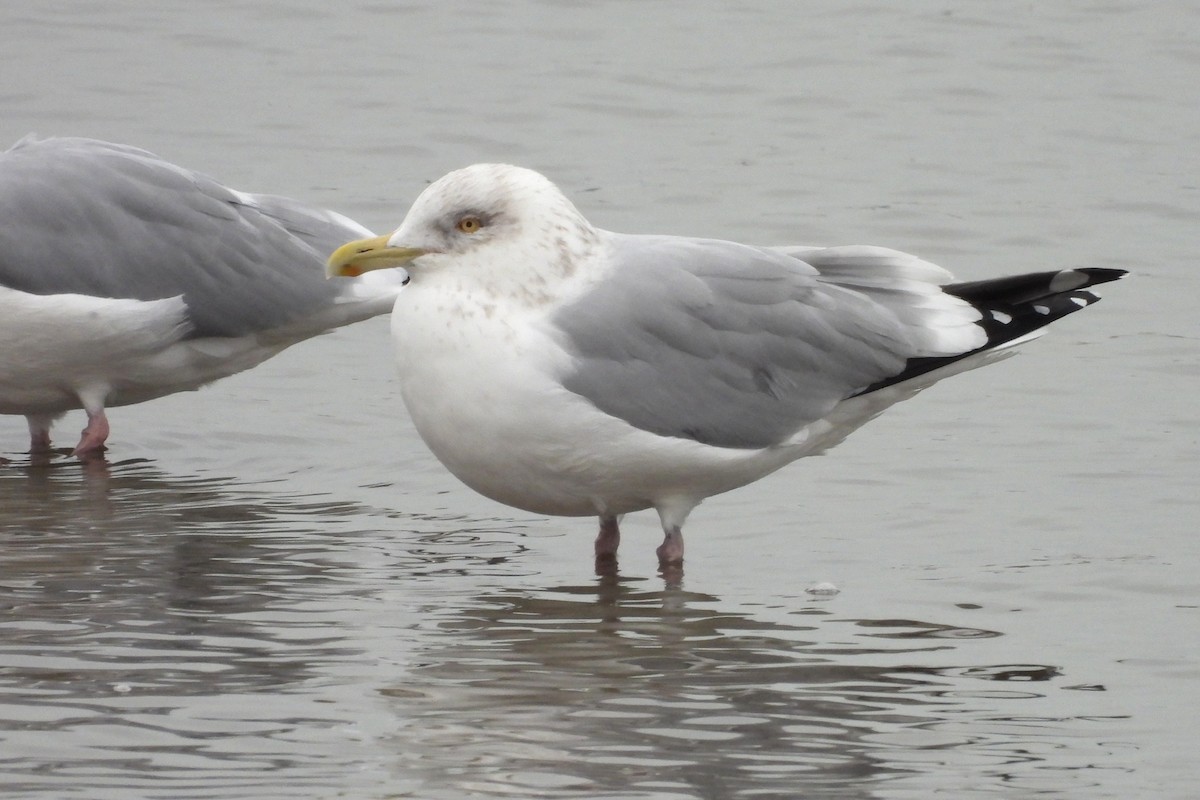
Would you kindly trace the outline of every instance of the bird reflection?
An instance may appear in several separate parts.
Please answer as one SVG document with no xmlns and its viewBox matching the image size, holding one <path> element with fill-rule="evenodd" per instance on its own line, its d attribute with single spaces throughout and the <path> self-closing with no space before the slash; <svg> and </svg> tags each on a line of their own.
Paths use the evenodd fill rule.
<svg viewBox="0 0 1200 800">
<path fill-rule="evenodd" d="M 383 692 L 393 700 L 396 717 L 412 721 L 396 748 L 398 774 L 423 776 L 433 788 L 498 794 L 528 788 L 532 797 L 545 785 L 595 793 L 703 797 L 875 797 L 877 784 L 912 774 L 913 766 L 893 757 L 896 745 L 970 751 L 970 756 L 1012 766 L 1021 741 L 955 733 L 955 720 L 972 718 L 972 707 L 955 695 L 963 682 L 1005 679 L 999 670 L 972 674 L 957 663 L 953 644 L 1000 634 L 912 620 L 839 620 L 817 601 L 778 622 L 730 610 L 720 598 L 608 571 L 586 585 L 484 592 L 451 614 L 438 613 L 438 635 L 404 679 Z M 1018 676 L 1020 697 L 1030 697 L 1028 680 L 1055 678 L 1055 668 L 1030 666 Z"/>
<path fill-rule="evenodd" d="M 836 604 L 801 597 L 790 612 L 740 607 L 725 598 L 610 569 L 584 583 L 546 584 L 529 559 L 521 530 L 484 520 L 405 516 L 322 497 L 292 495 L 230 478 L 174 475 L 145 460 L 83 465 L 65 460 L 48 468 L 0 467 L 0 603 L 7 625 L 0 646 L 0 687 L 14 703 L 37 706 L 42 731 L 73 752 L 73 769 L 119 757 L 162 779 L 190 779 L 177 768 L 180 755 L 235 783 L 256 755 L 269 752 L 290 773 L 344 774 L 361 767 L 363 744 L 329 748 L 331 732 L 372 720 L 371 753 L 405 785 L 424 784 L 413 796 L 497 796 L 876 797 L 879 787 L 923 786 L 948 764 L 970 763 L 993 786 L 1021 787 L 1023 764 L 1033 773 L 1052 751 L 1056 769 L 1085 742 L 1060 701 L 1040 719 L 1035 704 L 1064 676 L 1053 664 L 980 662 L 973 644 L 1002 634 L 934 620 L 838 617 Z M 36 757 L 7 764 L 26 789 L 43 786 Z M 111 739 L 88 728 L 131 732 L 128 745 L 95 745 Z M 152 717 L 154 737 L 139 735 Z"/>
<path fill-rule="evenodd" d="M 229 684 L 246 687 L 298 680 L 308 668 L 304 655 L 280 660 L 278 642 L 289 638 L 282 608 L 329 583 L 332 565 L 319 557 L 320 531 L 313 531 L 314 547 L 281 547 L 279 541 L 316 520 L 348 512 L 336 504 L 277 495 L 223 478 L 169 475 L 144 459 L 112 463 L 93 459 L 7 465 L 0 473 L 0 536 L 6 557 L 0 564 L 0 580 L 13 587 L 8 593 L 12 621 L 21 626 L 71 624 L 71 636 L 62 638 L 49 633 L 23 637 L 31 653 L 50 660 L 67 651 L 83 658 L 90 648 L 118 654 L 101 658 L 63 684 L 73 694 L 89 683 L 141 676 L 148 685 L 162 680 L 162 669 L 140 669 L 151 653 L 179 660 L 180 671 L 173 692 L 209 692 L 212 687 L 195 664 L 220 665 Z M 198 651 L 196 636 L 239 644 Z M 312 637 L 306 644 L 319 652 L 337 637 Z M 263 620 L 280 619 L 275 627 L 245 621 L 256 616 Z"/>
<path fill-rule="evenodd" d="M 57 773 L 47 773 L 37 741 L 52 740 L 56 759 L 78 776 L 104 774 L 115 763 L 136 765 L 136 780 L 207 786 L 214 794 L 241 796 L 248 772 L 261 772 L 264 757 L 295 782 L 346 775 L 360 766 L 363 746 L 331 747 L 374 711 L 378 698 L 363 678 L 402 657 L 421 621 L 404 593 L 438 590 L 467 573 L 475 577 L 512 573 L 523 547 L 514 531 L 489 529 L 487 521 L 381 512 L 325 496 L 289 495 L 276 484 L 255 484 L 232 478 L 173 474 L 146 460 L 82 463 L 65 459 L 38 467 L 18 458 L 0 467 L 0 599 L 5 635 L 0 638 L 0 688 L 11 711 L 0 722 L 0 740 L 13 753 L 5 762 L 7 785 L 20 794 L 55 795 Z M 23 716 L 33 712 L 33 730 Z"/>
</svg>

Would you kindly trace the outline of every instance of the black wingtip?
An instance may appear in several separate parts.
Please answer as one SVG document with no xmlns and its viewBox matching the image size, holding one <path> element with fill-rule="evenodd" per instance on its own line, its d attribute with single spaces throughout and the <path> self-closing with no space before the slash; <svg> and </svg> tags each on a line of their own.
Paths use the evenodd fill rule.
<svg viewBox="0 0 1200 800">
<path fill-rule="evenodd" d="M 1019 305 L 1066 292 L 1086 289 L 1092 286 L 1117 280 L 1128 274 L 1126 270 L 1107 268 L 1079 268 L 1017 275 L 1002 278 L 943 285 L 943 291 L 977 305 L 995 306 L 996 304 Z"/>
<path fill-rule="evenodd" d="M 1100 297 L 1089 290 L 1096 285 L 1115 281 L 1128 274 L 1126 270 L 1107 268 L 1080 268 L 1013 276 L 962 284 L 953 284 L 943 287 L 944 291 L 968 301 L 983 314 L 979 323 L 987 333 L 988 341 L 984 349 L 994 348 L 1026 335 L 1058 319 L 1097 302 Z"/>
<path fill-rule="evenodd" d="M 1081 268 L 1070 271 L 1086 274 L 1089 278 L 1089 282 L 1085 286 L 1091 286 L 1118 280 L 1129 274 L 1129 270 L 1109 268 Z"/>
<path fill-rule="evenodd" d="M 1087 289 L 1093 286 L 1121 279 L 1128 274 L 1127 270 L 1108 268 L 1079 268 L 1074 269 L 1035 273 L 979 281 L 949 284 L 942 287 L 943 291 L 971 303 L 981 312 L 981 318 L 977 323 L 986 333 L 987 343 L 974 350 L 950 357 L 920 357 L 909 359 L 901 373 L 872 385 L 858 393 L 865 394 L 909 379 L 983 351 L 995 349 L 1029 334 L 1052 322 L 1097 302 L 1100 297 Z"/>
</svg>

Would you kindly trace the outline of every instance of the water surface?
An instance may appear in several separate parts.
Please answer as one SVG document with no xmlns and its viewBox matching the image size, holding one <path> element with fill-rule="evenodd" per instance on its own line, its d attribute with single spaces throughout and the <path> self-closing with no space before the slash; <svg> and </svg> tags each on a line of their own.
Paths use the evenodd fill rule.
<svg viewBox="0 0 1200 800">
<path fill-rule="evenodd" d="M 615 229 L 721 236 L 764 243 L 890 244 L 943 264 L 965 278 L 1070 265 L 1129 268 L 1136 274 L 1013 360 L 958 378 L 890 411 L 834 451 L 699 507 L 689 523 L 689 561 L 681 582 L 656 574 L 654 515 L 630 516 L 619 569 L 596 576 L 589 559 L 592 522 L 526 516 L 469 493 L 430 457 L 405 419 L 389 363 L 387 321 L 380 318 L 298 346 L 257 369 L 198 392 L 115 411 L 108 465 L 29 464 L 23 420 L 0 419 L 0 610 L 0 795 L 31 798 L 398 797 L 646 798 L 1192 797 L 1200 679 L 1197 426 L 1196 236 L 1200 12 L 1184 2 L 1142 6 L 1081 2 L 1018 9 L 918 2 L 894 9 L 860 4 L 646 3 L 271 4 L 252 0 L 208 6 L 64 3 L 3 12 L 0 141 L 30 133 L 91 135 L 140 145 L 246 190 L 286 193 L 330 205 L 381 231 L 396 224 L 421 187 L 449 169 L 479 160 L 509 160 L 547 171 L 596 223 Z M 76 413 L 59 425 L 57 441 L 68 445 L 82 421 Z M 842 589 L 824 597 L 804 590 L 822 581 Z"/>
</svg>

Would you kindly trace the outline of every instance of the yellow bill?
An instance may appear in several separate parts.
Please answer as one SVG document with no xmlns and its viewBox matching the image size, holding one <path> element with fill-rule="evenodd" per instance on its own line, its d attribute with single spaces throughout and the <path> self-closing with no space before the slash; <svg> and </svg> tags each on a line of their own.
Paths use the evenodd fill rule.
<svg viewBox="0 0 1200 800">
<path fill-rule="evenodd" d="M 396 247 L 387 245 L 390 235 L 385 235 L 349 242 L 341 246 L 331 254 L 327 262 L 327 277 L 356 277 L 368 271 L 394 267 L 403 267 L 427 251 L 417 248 Z"/>
</svg>

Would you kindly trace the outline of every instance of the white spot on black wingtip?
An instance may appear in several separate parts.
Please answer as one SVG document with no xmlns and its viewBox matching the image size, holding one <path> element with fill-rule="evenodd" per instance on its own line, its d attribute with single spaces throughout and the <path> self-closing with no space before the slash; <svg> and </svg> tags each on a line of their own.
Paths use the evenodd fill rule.
<svg viewBox="0 0 1200 800">
<path fill-rule="evenodd" d="M 915 357 L 908 359 L 903 370 L 858 392 L 855 396 L 861 396 L 911 379 L 979 352 L 1017 345 L 1040 335 L 1043 327 L 1052 322 L 1098 301 L 1100 297 L 1083 287 L 1115 280 L 1125 275 L 1125 271 L 1100 268 L 1084 268 L 1055 272 L 1040 272 L 979 281 L 943 285 L 943 292 L 966 301 L 975 308 L 979 315 L 974 322 L 982 328 L 987 340 L 981 347 L 955 356 Z"/>
<path fill-rule="evenodd" d="M 1054 275 L 1050 281 L 1049 286 L 1050 291 L 1057 293 L 1062 292 L 1066 292 L 1083 287 L 1089 284 L 1089 278 L 1087 274 L 1076 270 L 1063 270 Z"/>
</svg>

